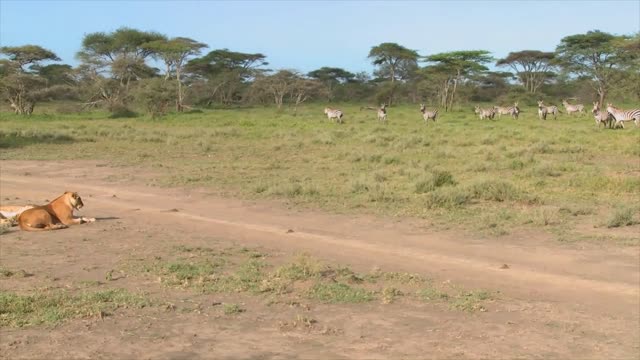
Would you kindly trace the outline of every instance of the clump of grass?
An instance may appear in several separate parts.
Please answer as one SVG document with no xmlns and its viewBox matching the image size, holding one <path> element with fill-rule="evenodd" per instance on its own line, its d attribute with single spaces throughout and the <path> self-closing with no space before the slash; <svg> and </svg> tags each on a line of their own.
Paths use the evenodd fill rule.
<svg viewBox="0 0 640 360">
<path fill-rule="evenodd" d="M 508 182 L 500 180 L 484 180 L 471 185 L 469 189 L 472 197 L 478 199 L 501 202 L 506 201 L 524 200 L 526 196 L 512 184 Z"/>
<path fill-rule="evenodd" d="M 274 272 L 274 276 L 289 280 L 306 280 L 320 276 L 323 271 L 327 270 L 326 266 L 320 262 L 306 255 L 300 255 L 295 260 L 280 267 Z"/>
<path fill-rule="evenodd" d="M 282 196 L 290 198 L 319 195 L 318 190 L 313 187 L 309 186 L 304 186 L 300 184 L 296 183 L 286 183 L 273 186 L 269 189 L 269 193 L 272 195 Z"/>
<path fill-rule="evenodd" d="M 134 294 L 122 289 L 83 293 L 75 295 L 64 291 L 43 293 L 32 295 L 19 295 L 15 293 L 0 290 L 0 326 L 17 327 L 46 324 L 58 324 L 68 319 L 99 316 L 100 317 L 106 316 L 119 308 L 143 308 L 152 304 L 144 295 Z"/>
<path fill-rule="evenodd" d="M 382 303 L 385 304 L 390 304 L 394 302 L 396 298 L 397 298 L 404 295 L 403 292 L 396 288 L 392 287 L 385 287 L 382 292 L 381 295 Z"/>
<path fill-rule="evenodd" d="M 23 270 L 19 270 L 15 271 L 0 267 L 0 278 L 3 277 L 27 277 L 32 276 L 32 275 Z"/>
<path fill-rule="evenodd" d="M 432 208 L 444 208 L 459 207 L 468 204 L 472 198 L 470 194 L 467 190 L 456 187 L 450 187 L 448 188 L 440 188 L 430 192 L 426 200 L 427 207 Z"/>
<path fill-rule="evenodd" d="M 223 310 L 224 314 L 229 315 L 237 314 L 247 311 L 240 306 L 240 305 L 232 303 L 226 303 L 224 304 L 223 305 Z"/>
<path fill-rule="evenodd" d="M 475 311 L 487 311 L 483 304 L 484 301 L 492 298 L 490 293 L 486 291 L 468 291 L 460 294 L 454 298 L 452 304 L 451 302 L 451 307 L 458 310 L 466 311 L 470 312 Z"/>
<path fill-rule="evenodd" d="M 431 286 L 426 288 L 422 289 L 417 292 L 417 296 L 424 301 L 447 301 L 450 297 L 448 294 L 439 290 Z"/>
<path fill-rule="evenodd" d="M 318 300 L 327 303 L 362 303 L 370 301 L 374 299 L 374 297 L 372 293 L 363 289 L 350 286 L 343 283 L 316 283 L 308 290 L 307 295 L 308 298 Z"/>
<path fill-rule="evenodd" d="M 351 184 L 351 192 L 355 194 L 360 193 L 364 193 L 368 192 L 370 188 L 370 184 L 364 181 L 358 180 L 357 180 Z"/>
<path fill-rule="evenodd" d="M 606 224 L 607 228 L 612 228 L 619 227 L 635 225 L 638 222 L 634 220 L 634 214 L 636 213 L 636 209 L 629 207 L 623 207 L 616 210 L 607 221 Z"/>
<path fill-rule="evenodd" d="M 440 187 L 447 185 L 457 185 L 453 178 L 452 174 L 446 171 L 436 171 L 431 172 L 428 176 L 422 179 L 415 184 L 415 193 L 427 193 L 432 191 Z"/>
</svg>

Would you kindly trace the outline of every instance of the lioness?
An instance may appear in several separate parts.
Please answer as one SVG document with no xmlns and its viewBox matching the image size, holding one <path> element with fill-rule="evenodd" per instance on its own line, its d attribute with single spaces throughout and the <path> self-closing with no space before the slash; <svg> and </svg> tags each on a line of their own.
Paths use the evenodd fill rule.
<svg viewBox="0 0 640 360">
<path fill-rule="evenodd" d="M 76 192 L 66 192 L 45 206 L 36 206 L 21 213 L 18 218 L 18 223 L 21 229 L 27 231 L 39 231 L 60 229 L 68 227 L 70 225 L 88 222 L 94 222 L 96 218 L 88 218 L 84 217 L 76 218 L 73 217 L 73 209 L 78 210 L 84 206 L 82 199 Z"/>
</svg>

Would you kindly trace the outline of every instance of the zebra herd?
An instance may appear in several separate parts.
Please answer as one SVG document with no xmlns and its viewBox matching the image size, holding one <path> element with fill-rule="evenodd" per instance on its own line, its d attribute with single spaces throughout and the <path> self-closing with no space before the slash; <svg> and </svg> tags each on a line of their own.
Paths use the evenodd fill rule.
<svg viewBox="0 0 640 360">
<path fill-rule="evenodd" d="M 630 121 L 634 121 L 636 127 L 640 127 L 640 109 L 623 110 L 615 107 L 609 102 L 605 111 L 601 111 L 598 102 L 594 102 L 592 111 L 597 127 L 603 124 L 607 127 L 620 127 L 624 128 L 624 122 Z M 497 114 L 499 119 L 503 115 L 508 115 L 517 120 L 521 111 L 516 101 L 513 106 L 504 107 L 498 106 L 494 106 L 490 108 L 482 108 L 476 105 L 474 111 L 481 120 L 486 119 L 493 119 Z M 542 100 L 538 102 L 538 118 L 545 121 L 548 115 L 553 115 L 554 119 L 557 119 L 557 115 L 562 112 L 554 105 L 546 106 Z M 383 104 L 379 107 L 361 107 L 360 110 L 375 110 L 377 113 L 377 120 L 387 124 L 387 105 Z M 438 115 L 438 109 L 428 110 L 424 104 L 420 104 L 420 110 L 422 117 L 426 125 L 430 119 L 435 122 Z M 583 104 L 570 104 L 563 98 L 562 103 L 568 115 L 575 113 L 579 113 L 582 117 L 585 113 Z M 340 110 L 327 107 L 324 112 L 329 120 L 334 120 L 338 123 L 344 123 L 343 119 L 344 113 Z"/>
<path fill-rule="evenodd" d="M 474 112 L 478 115 L 481 120 L 486 119 L 493 119 L 497 114 L 499 119 L 503 115 L 509 115 L 513 118 L 518 119 L 520 112 L 517 101 L 513 106 L 505 107 L 495 106 L 486 109 L 479 106 L 475 106 Z"/>
</svg>

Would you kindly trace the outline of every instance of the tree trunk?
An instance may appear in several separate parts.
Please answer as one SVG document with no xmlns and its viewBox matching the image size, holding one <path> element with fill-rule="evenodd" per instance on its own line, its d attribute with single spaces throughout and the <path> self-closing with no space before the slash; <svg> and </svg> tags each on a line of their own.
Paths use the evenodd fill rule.
<svg viewBox="0 0 640 360">
<path fill-rule="evenodd" d="M 451 95 L 449 105 L 449 109 L 452 109 L 455 95 L 457 87 L 457 83 L 460 76 L 460 72 L 458 72 L 457 76 L 452 80 L 454 80 L 454 84 Z"/>
<path fill-rule="evenodd" d="M 176 66 L 176 74 L 178 89 L 178 100 L 176 104 L 176 111 L 178 112 L 182 112 L 183 110 L 183 95 L 182 90 L 181 75 L 181 71 L 180 66 Z"/>
<path fill-rule="evenodd" d="M 602 108 L 604 107 L 604 102 L 606 98 L 606 91 L 601 85 L 598 89 L 599 101 L 599 107 Z"/>
</svg>

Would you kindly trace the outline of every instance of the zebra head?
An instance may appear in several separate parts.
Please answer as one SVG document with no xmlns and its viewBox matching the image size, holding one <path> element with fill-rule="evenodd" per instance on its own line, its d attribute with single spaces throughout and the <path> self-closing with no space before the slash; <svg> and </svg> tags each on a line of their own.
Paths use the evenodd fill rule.
<svg viewBox="0 0 640 360">
<path fill-rule="evenodd" d="M 420 104 L 420 112 L 424 113 L 426 109 L 425 105 L 424 104 Z"/>
<path fill-rule="evenodd" d="M 593 102 L 593 106 L 592 113 L 594 113 L 594 114 L 598 112 L 599 112 L 600 108 L 599 110 L 599 104 L 596 100 L 596 102 Z"/>
</svg>

